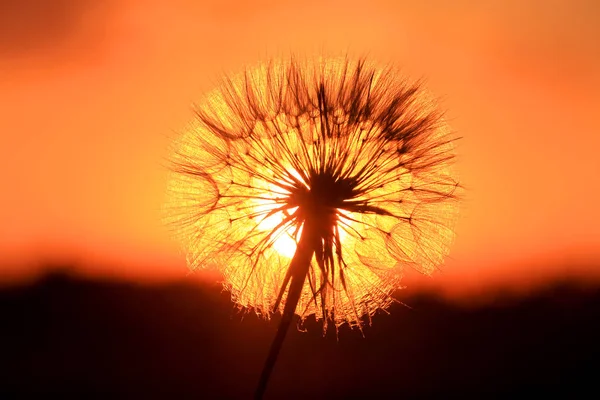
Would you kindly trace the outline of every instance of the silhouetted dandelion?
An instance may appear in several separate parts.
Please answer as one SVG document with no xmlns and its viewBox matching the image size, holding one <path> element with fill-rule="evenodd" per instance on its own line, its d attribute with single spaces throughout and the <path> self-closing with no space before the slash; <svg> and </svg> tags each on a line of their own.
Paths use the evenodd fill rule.
<svg viewBox="0 0 600 400">
<path fill-rule="evenodd" d="M 279 310 L 284 314 L 256 395 L 261 396 L 294 313 L 303 318 L 314 314 L 326 330 L 329 323 L 359 327 L 377 311 L 388 307 L 407 267 L 429 275 L 443 262 L 453 238 L 453 226 L 457 216 L 456 179 L 451 168 L 454 140 L 435 104 L 418 83 L 402 78 L 394 68 L 378 68 L 361 59 L 355 62 L 345 59 L 320 59 L 314 62 L 291 61 L 271 62 L 227 79 L 198 106 L 195 120 L 175 145 L 172 178 L 169 185 L 168 220 L 177 230 L 186 250 L 190 268 L 218 268 L 234 301 L 266 317 Z"/>
</svg>

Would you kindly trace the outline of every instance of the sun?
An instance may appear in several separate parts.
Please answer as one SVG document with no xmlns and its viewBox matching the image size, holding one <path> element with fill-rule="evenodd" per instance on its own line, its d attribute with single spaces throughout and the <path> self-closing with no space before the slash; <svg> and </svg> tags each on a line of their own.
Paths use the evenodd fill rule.
<svg viewBox="0 0 600 400">
<path fill-rule="evenodd" d="M 302 226 L 298 227 L 293 224 L 284 224 L 285 219 L 294 213 L 298 207 L 281 210 L 280 205 L 290 193 L 286 188 L 286 181 L 267 181 L 260 179 L 253 179 L 251 186 L 262 194 L 253 199 L 253 212 L 257 219 L 258 223 L 256 227 L 259 231 L 272 235 L 271 248 L 276 251 L 278 255 L 289 259 L 293 258 L 302 233 Z M 347 230 L 351 229 L 352 219 L 349 212 L 336 208 L 337 223 L 335 229 L 339 235 L 339 240 L 343 243 L 348 234 Z M 308 188 L 309 187 L 302 175 L 295 169 L 288 165 L 284 175 L 299 182 Z"/>
<path fill-rule="evenodd" d="M 288 225 L 281 229 L 276 229 L 280 226 L 282 226 L 287 214 L 290 215 L 294 213 L 298 207 L 291 208 L 285 212 L 273 212 L 278 207 L 274 197 L 273 199 L 264 199 L 256 200 L 255 213 L 260 215 L 257 229 L 266 233 L 276 231 L 273 238 L 272 247 L 279 255 L 289 259 L 293 258 L 297 248 L 297 244 L 302 234 L 302 228 L 301 226 L 296 234 L 296 227 L 292 225 Z M 352 221 L 350 213 L 341 209 L 337 209 L 338 222 L 336 227 L 340 238 L 340 242 L 344 243 L 348 234 L 348 229 L 351 229 Z"/>
<path fill-rule="evenodd" d="M 278 231 L 274 233 L 272 248 L 280 255 L 290 259 L 294 256 L 299 238 L 301 234 L 301 227 L 296 235 L 294 226 L 288 226 L 282 229 L 276 230 L 284 221 L 285 217 L 284 212 L 269 213 L 276 208 L 276 203 L 270 200 L 256 200 L 255 212 L 260 215 L 257 229 L 266 232 Z M 295 211 L 296 207 L 291 212 Z"/>
</svg>

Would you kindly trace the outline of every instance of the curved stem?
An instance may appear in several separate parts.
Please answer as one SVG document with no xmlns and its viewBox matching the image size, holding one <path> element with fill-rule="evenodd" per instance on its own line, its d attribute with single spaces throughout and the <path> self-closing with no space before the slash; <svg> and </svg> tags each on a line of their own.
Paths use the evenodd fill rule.
<svg viewBox="0 0 600 400">
<path fill-rule="evenodd" d="M 259 381 L 255 394 L 255 399 L 258 400 L 262 399 L 270 376 L 275 364 L 289 327 L 294 317 L 295 311 L 301 295 L 305 280 L 309 270 L 311 260 L 315 250 L 315 246 L 318 239 L 312 223 L 305 221 L 302 234 L 296 250 L 288 268 L 289 284 L 289 289 L 280 323 L 276 334 L 271 346 L 264 366 Z M 281 287 L 281 292 L 285 291 L 285 287 Z M 286 281 L 283 285 L 288 285 Z"/>
</svg>

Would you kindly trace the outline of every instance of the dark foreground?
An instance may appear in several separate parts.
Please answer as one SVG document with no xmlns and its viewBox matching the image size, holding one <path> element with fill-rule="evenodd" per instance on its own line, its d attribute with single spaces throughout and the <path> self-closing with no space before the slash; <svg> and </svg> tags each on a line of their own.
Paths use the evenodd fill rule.
<svg viewBox="0 0 600 400">
<path fill-rule="evenodd" d="M 43 394 L 59 395 L 64 398 L 153 398 L 242 399 L 251 397 L 278 321 L 265 322 L 251 314 L 243 315 L 235 310 L 228 297 L 218 286 L 187 284 L 142 287 L 126 283 L 91 281 L 56 275 L 48 277 L 32 286 L 1 290 L 0 295 L 0 398 L 41 398 Z M 403 301 L 413 307 L 393 306 L 390 315 L 380 314 L 366 330 L 364 339 L 359 332 L 340 329 L 338 341 L 333 333 L 324 338 L 315 322 L 307 322 L 308 332 L 290 331 L 267 391 L 266 399 L 321 398 L 493 398 L 558 396 L 596 398 L 600 393 L 598 358 L 600 354 L 600 289 L 567 284 L 560 284 L 520 299 L 500 299 L 491 305 L 465 308 L 429 295 L 400 294 Z"/>
</svg>

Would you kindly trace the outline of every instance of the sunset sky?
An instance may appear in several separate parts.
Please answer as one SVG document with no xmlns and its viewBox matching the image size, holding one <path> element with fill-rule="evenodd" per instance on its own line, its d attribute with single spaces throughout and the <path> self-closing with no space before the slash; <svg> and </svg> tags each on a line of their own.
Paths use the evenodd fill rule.
<svg viewBox="0 0 600 400">
<path fill-rule="evenodd" d="M 558 276 L 600 277 L 600 47 L 600 3 L 593 1 L 373 1 L 367 6 L 365 1 L 181 1 L 0 0 L 0 205 L 0 281 L 33 277 L 49 264 L 75 265 L 84 274 L 142 280 L 184 279 L 187 273 L 184 257 L 160 220 L 166 185 L 168 146 L 192 117 L 192 104 L 215 85 L 222 73 L 234 73 L 274 56 L 334 54 L 367 55 L 374 61 L 397 64 L 409 77 L 425 77 L 428 89 L 438 96 L 453 128 L 459 137 L 457 167 L 466 190 L 455 245 L 442 274 L 431 281 L 449 283 L 452 290 L 481 290 L 489 284 L 535 282 Z"/>
</svg>

